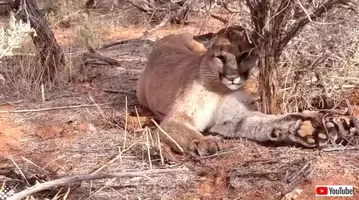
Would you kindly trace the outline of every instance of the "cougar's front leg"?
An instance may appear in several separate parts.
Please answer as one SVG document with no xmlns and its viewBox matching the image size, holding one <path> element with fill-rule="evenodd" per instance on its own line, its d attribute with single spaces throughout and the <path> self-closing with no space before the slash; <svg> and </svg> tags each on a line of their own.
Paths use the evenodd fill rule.
<svg viewBox="0 0 359 200">
<path fill-rule="evenodd" d="M 231 118 L 225 117 L 222 120 L 219 118 L 215 126 L 210 129 L 210 132 L 215 132 L 227 137 L 232 138 L 242 137 L 256 141 L 261 142 L 271 141 L 281 143 L 296 143 L 308 147 L 315 147 L 327 141 L 328 137 L 322 124 L 320 123 L 319 114 L 315 112 L 309 113 L 298 113 L 286 115 L 268 115 L 258 112 L 249 112 L 240 114 Z"/>
<path fill-rule="evenodd" d="M 202 156 L 205 155 L 210 155 L 215 153 L 219 151 L 222 147 L 221 143 L 222 143 L 221 139 L 211 136 L 204 136 L 199 132 L 188 122 L 180 119 L 172 118 L 166 118 L 161 122 L 160 126 L 166 133 L 160 130 L 157 130 L 159 134 L 162 141 L 163 141 L 171 147 L 171 149 L 178 153 L 184 153 L 193 152 L 197 153 Z M 182 149 L 185 152 L 181 152 L 181 147 Z"/>
</svg>

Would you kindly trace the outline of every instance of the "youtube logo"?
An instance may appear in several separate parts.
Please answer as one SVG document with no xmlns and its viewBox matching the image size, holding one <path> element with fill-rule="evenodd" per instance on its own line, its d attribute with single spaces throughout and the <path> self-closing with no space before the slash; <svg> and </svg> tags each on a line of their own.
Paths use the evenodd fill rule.
<svg viewBox="0 0 359 200">
<path fill-rule="evenodd" d="M 354 192 L 354 189 L 352 185 L 318 185 L 320 186 L 316 186 L 316 196 L 353 196 Z"/>
<path fill-rule="evenodd" d="M 322 195 L 327 195 L 328 193 L 328 187 L 326 186 L 317 186 L 316 190 L 316 194 L 317 196 Z"/>
</svg>

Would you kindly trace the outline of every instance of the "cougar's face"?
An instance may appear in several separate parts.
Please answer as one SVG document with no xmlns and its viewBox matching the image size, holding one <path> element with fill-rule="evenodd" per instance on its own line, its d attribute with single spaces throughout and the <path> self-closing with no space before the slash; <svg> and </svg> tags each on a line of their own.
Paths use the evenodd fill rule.
<svg viewBox="0 0 359 200">
<path fill-rule="evenodd" d="M 249 77 L 253 69 L 256 65 L 259 57 L 258 52 L 254 44 L 250 41 L 249 36 L 244 28 L 237 26 L 230 26 L 230 27 L 222 29 L 215 34 L 211 35 L 209 47 L 207 52 L 205 55 L 207 64 L 203 65 L 205 68 L 200 70 L 207 80 L 213 83 L 223 85 L 233 91 L 241 88 Z"/>
<path fill-rule="evenodd" d="M 234 91 L 240 89 L 244 85 L 245 81 L 249 78 L 251 71 L 256 64 L 257 60 L 257 57 L 251 49 L 245 51 L 241 51 L 234 46 L 229 45 L 225 46 L 220 45 L 212 48 L 212 68 L 213 72 L 217 77 L 220 81 L 220 83 L 224 85 L 229 89 Z"/>
</svg>

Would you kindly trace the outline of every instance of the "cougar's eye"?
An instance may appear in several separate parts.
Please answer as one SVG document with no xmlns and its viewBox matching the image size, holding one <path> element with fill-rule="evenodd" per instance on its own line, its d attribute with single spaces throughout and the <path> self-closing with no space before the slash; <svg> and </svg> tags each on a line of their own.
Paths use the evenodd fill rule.
<svg viewBox="0 0 359 200">
<path fill-rule="evenodd" d="M 222 55 L 217 56 L 218 60 L 219 58 L 223 64 L 227 61 L 226 60 L 224 56 Z"/>
</svg>

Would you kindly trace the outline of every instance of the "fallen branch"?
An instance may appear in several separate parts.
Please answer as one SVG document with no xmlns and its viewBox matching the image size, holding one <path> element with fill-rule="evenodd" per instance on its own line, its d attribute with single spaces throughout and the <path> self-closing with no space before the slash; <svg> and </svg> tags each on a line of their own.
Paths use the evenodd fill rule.
<svg viewBox="0 0 359 200">
<path fill-rule="evenodd" d="M 83 55 L 85 59 L 87 58 L 94 59 L 105 62 L 106 63 L 110 65 L 115 65 L 119 66 L 120 65 L 118 61 L 114 59 L 104 56 L 103 56 L 98 53 L 84 53 Z"/>
<path fill-rule="evenodd" d="M 233 14 L 234 13 L 240 13 L 240 11 L 238 10 L 231 10 L 233 9 L 229 8 L 229 5 L 225 2 L 222 2 L 222 6 L 229 12 Z"/>
<path fill-rule="evenodd" d="M 58 179 L 38 184 L 35 185 L 20 192 L 16 193 L 12 196 L 7 199 L 8 200 L 19 200 L 35 193 L 55 187 L 67 185 L 71 183 L 92 180 L 110 178 L 114 178 L 135 177 L 146 176 L 156 174 L 170 173 L 177 172 L 186 172 L 187 170 L 188 169 L 180 168 L 176 168 L 174 169 L 158 169 L 150 170 L 135 172 L 128 172 L 108 173 L 86 174 L 80 175 L 76 175 L 68 177 Z"/>
<path fill-rule="evenodd" d="M 150 14 L 152 11 L 153 13 L 153 9 L 148 7 L 148 4 L 147 4 L 143 2 L 142 1 L 142 6 L 138 5 L 132 1 L 130 0 L 128 0 L 129 3 L 135 7 L 143 12 Z M 147 6 L 147 8 L 144 7 Z"/>
<path fill-rule="evenodd" d="M 301 177 L 298 176 L 302 176 L 302 178 L 309 174 L 311 170 L 310 170 L 312 165 L 312 161 L 308 161 L 303 167 L 290 177 L 286 177 L 285 182 L 286 183 L 293 183 L 298 181 Z"/>
<path fill-rule="evenodd" d="M 38 112 L 49 111 L 54 110 L 69 109 L 80 108 L 91 107 L 95 107 L 101 105 L 101 106 L 106 105 L 110 105 L 114 103 L 104 103 L 106 104 L 102 104 L 94 105 L 96 104 L 87 105 L 89 104 L 81 105 L 67 106 L 53 107 L 49 108 L 31 109 L 20 110 L 8 111 L 0 110 L 0 114 L 3 113 L 21 113 Z"/>
<path fill-rule="evenodd" d="M 339 147 L 337 148 L 330 148 L 322 149 L 323 152 L 327 152 L 338 151 L 355 150 L 359 150 L 359 147 Z"/>
<path fill-rule="evenodd" d="M 227 25 L 229 21 L 226 19 L 218 15 L 212 14 L 209 15 L 215 19 L 219 20 L 220 21 L 226 25 Z"/>
<path fill-rule="evenodd" d="M 285 171 L 265 171 L 261 172 L 240 172 L 242 173 L 236 172 L 231 175 L 241 177 L 245 176 L 254 177 L 261 177 L 271 175 L 282 175 L 286 173 Z"/>
<path fill-rule="evenodd" d="M 141 42 L 153 44 L 155 42 L 153 41 L 148 39 L 134 38 L 135 39 L 131 39 L 123 40 L 111 43 L 105 44 L 99 49 L 104 49 L 114 46 L 118 45 L 125 44 L 132 42 Z"/>
</svg>

